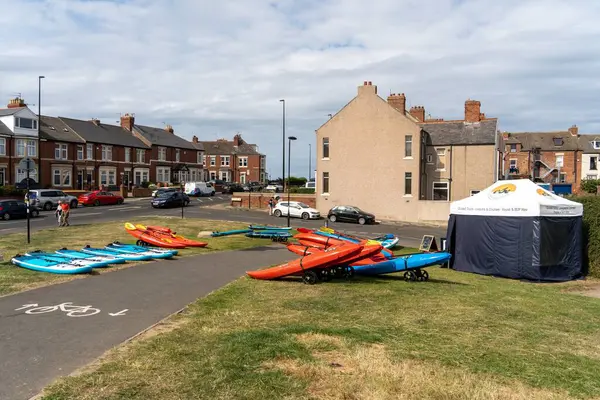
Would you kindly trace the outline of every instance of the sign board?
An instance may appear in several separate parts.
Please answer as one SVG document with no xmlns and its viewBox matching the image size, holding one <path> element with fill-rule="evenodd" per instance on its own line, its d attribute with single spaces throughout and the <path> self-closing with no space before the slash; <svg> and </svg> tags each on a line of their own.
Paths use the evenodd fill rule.
<svg viewBox="0 0 600 400">
<path fill-rule="evenodd" d="M 424 235 L 422 239 L 421 246 L 420 244 L 419 250 L 424 252 L 437 251 L 438 249 L 436 241 L 434 236 L 432 235 Z"/>
<path fill-rule="evenodd" d="M 33 170 L 36 168 L 36 165 L 33 159 L 29 158 L 24 158 L 20 160 L 18 167 L 19 169 L 32 171 Z"/>
<path fill-rule="evenodd" d="M 231 201 L 235 201 L 238 202 L 242 201 L 242 199 L 238 197 L 234 197 L 236 198 L 232 198 Z"/>
</svg>

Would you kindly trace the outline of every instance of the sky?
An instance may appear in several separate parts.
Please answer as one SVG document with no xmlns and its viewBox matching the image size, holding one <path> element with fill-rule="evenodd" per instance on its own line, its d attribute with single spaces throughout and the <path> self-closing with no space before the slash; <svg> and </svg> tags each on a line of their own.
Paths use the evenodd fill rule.
<svg viewBox="0 0 600 400">
<path fill-rule="evenodd" d="M 600 1 L 594 0 L 278 0 L 229 0 L 221 2 L 198 0 L 0 0 L 0 101 L 6 101 L 20 93 L 37 113 L 38 76 L 42 74 L 42 114 L 84 119 L 98 118 L 105 123 L 118 124 L 120 114 L 134 113 L 139 124 L 161 127 L 170 123 L 177 134 L 189 140 L 194 134 L 202 140 L 231 139 L 237 133 L 267 156 L 267 171 L 273 179 L 282 176 L 282 98 L 286 101 L 286 134 L 299 138 L 292 145 L 291 169 L 294 176 L 308 176 L 310 150 L 313 154 L 311 166 L 315 166 L 315 130 L 353 98 L 364 81 L 372 81 L 384 99 L 391 93 L 406 93 L 407 107 L 421 105 L 432 118 L 459 119 L 464 115 L 464 100 L 477 99 L 487 117 L 498 117 L 501 131 L 535 131 L 564 130 L 576 123 L 581 133 L 600 133 Z"/>
</svg>

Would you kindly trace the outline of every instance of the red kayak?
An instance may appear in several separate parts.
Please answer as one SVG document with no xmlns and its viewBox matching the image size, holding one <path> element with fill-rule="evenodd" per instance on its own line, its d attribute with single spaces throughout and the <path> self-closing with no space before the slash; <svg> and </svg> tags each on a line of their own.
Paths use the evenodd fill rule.
<svg viewBox="0 0 600 400">
<path fill-rule="evenodd" d="M 126 223 L 125 228 L 128 233 L 134 237 L 138 239 L 138 244 L 140 244 L 139 241 L 158 247 L 167 248 L 182 249 L 186 247 L 184 244 L 175 241 L 168 238 L 154 235 L 153 233 L 147 230 L 142 230 L 130 223 Z"/>
<path fill-rule="evenodd" d="M 378 245 L 366 245 L 360 253 L 350 260 L 350 265 L 366 265 L 389 260 L 381 252 L 384 246 Z M 326 249 L 317 247 L 293 244 L 288 244 L 286 249 L 296 254 L 303 256 L 314 254 L 323 253 Z"/>
<path fill-rule="evenodd" d="M 139 224 L 135 227 L 139 229 L 145 229 L 150 232 L 154 235 L 160 237 L 167 238 L 175 242 L 183 244 L 188 247 L 206 247 L 208 243 L 189 239 L 181 235 L 177 234 L 168 227 L 156 226 L 144 226 Z"/>
</svg>

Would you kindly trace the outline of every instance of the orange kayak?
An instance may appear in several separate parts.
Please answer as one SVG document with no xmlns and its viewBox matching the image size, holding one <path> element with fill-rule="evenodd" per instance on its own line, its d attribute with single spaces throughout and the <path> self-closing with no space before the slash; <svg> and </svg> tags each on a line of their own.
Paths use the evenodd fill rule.
<svg viewBox="0 0 600 400">
<path fill-rule="evenodd" d="M 188 247 L 205 247 L 209 243 L 189 239 L 181 235 L 178 235 L 168 227 L 156 226 L 145 226 L 138 224 L 135 228 L 141 229 L 145 229 L 150 232 L 155 236 L 163 238 L 167 238 L 178 243 L 183 244 Z"/>
<path fill-rule="evenodd" d="M 314 269 L 319 269 L 326 268 L 337 263 L 347 257 L 353 255 L 359 254 L 363 250 L 363 245 L 349 243 L 337 247 L 331 248 L 319 253 L 311 254 L 301 258 L 273 267 L 261 270 L 247 272 L 248 276 L 257 279 L 275 279 L 287 276 L 304 274 Z"/>
<path fill-rule="evenodd" d="M 349 262 L 352 265 L 368 265 L 376 262 L 388 260 L 383 255 L 379 254 L 383 248 L 383 246 L 374 244 L 369 244 L 364 246 L 362 250 L 359 254 L 354 255 L 347 260 L 338 260 L 339 263 Z M 305 257 L 306 255 L 323 253 L 325 249 L 317 247 L 292 244 L 287 245 L 288 250 Z"/>
<path fill-rule="evenodd" d="M 138 239 L 138 244 L 142 242 L 159 247 L 168 248 L 182 249 L 186 247 L 184 244 L 175 241 L 166 237 L 157 236 L 148 230 L 140 229 L 136 226 L 130 223 L 126 223 L 125 228 L 128 233 L 134 237 Z"/>
<path fill-rule="evenodd" d="M 336 246 L 342 243 L 348 243 L 348 241 L 331 237 L 320 235 L 313 233 L 304 232 L 294 235 L 294 237 L 301 245 L 308 246 L 312 246 L 324 249 L 331 246 Z M 393 252 L 390 250 L 382 247 L 381 251 L 382 255 L 387 256 L 387 259 L 393 257 Z M 366 239 L 359 239 L 361 244 L 367 244 L 369 241 Z"/>
</svg>

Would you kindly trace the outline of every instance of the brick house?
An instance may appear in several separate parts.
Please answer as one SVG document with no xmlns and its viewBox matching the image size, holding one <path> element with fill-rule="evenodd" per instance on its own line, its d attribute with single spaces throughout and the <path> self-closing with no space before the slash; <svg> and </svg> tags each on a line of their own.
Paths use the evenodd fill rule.
<svg viewBox="0 0 600 400">
<path fill-rule="evenodd" d="M 550 132 L 503 132 L 504 144 L 503 171 L 506 178 L 530 178 L 539 182 L 572 184 L 574 191 L 578 189 L 581 178 L 581 156 L 583 149 L 577 127 L 573 125 L 569 130 Z"/>
<path fill-rule="evenodd" d="M 225 139 L 220 139 L 216 141 L 204 141 L 200 142 L 204 149 L 206 175 L 205 180 L 222 180 L 226 182 L 236 182 L 242 184 L 256 181 L 261 182 L 265 182 L 266 178 L 266 155 L 259 153 L 257 145 L 245 143 L 240 134 L 234 136 L 233 141 L 229 141 Z"/>
<path fill-rule="evenodd" d="M 462 119 L 449 120 L 427 118 L 424 106 L 411 107 L 409 113 L 417 120 L 423 131 L 425 143 L 424 166 L 423 186 L 421 200 L 452 201 L 468 197 L 493 184 L 499 177 L 499 164 L 501 149 L 499 142 L 498 119 L 487 117 L 481 110 L 481 101 L 468 99 L 464 105 L 464 115 Z M 400 110 L 405 110 L 406 104 L 406 97 L 402 94 L 388 97 L 388 101 Z"/>
<path fill-rule="evenodd" d="M 36 114 L 29 109 L 23 99 L 20 98 L 10 99 L 10 101 L 6 108 L 0 109 L 0 186 L 9 185 L 16 185 L 25 181 L 27 172 L 18 168 L 19 161 L 27 156 L 35 161 L 37 168 L 30 172 L 30 184 L 33 188 L 39 186 L 39 155 L 38 118 Z"/>
<path fill-rule="evenodd" d="M 198 147 L 197 139 L 195 136 L 196 144 L 175 135 L 173 127 L 168 124 L 164 129 L 135 124 L 135 115 L 126 114 L 121 117 L 121 127 L 128 131 L 151 148 L 149 160 L 150 164 L 150 181 L 155 183 L 170 184 L 199 181 L 203 179 L 203 150 Z"/>
<path fill-rule="evenodd" d="M 65 189 L 70 188 L 84 190 L 88 190 L 106 186 L 128 185 L 133 184 L 140 185 L 144 182 L 149 182 L 150 174 L 150 147 L 129 132 L 118 126 L 101 123 L 98 119 L 87 121 L 63 117 L 43 117 L 40 132 L 44 139 L 41 143 L 41 151 L 44 155 L 40 166 L 44 180 L 44 186 L 55 186 Z"/>
</svg>

